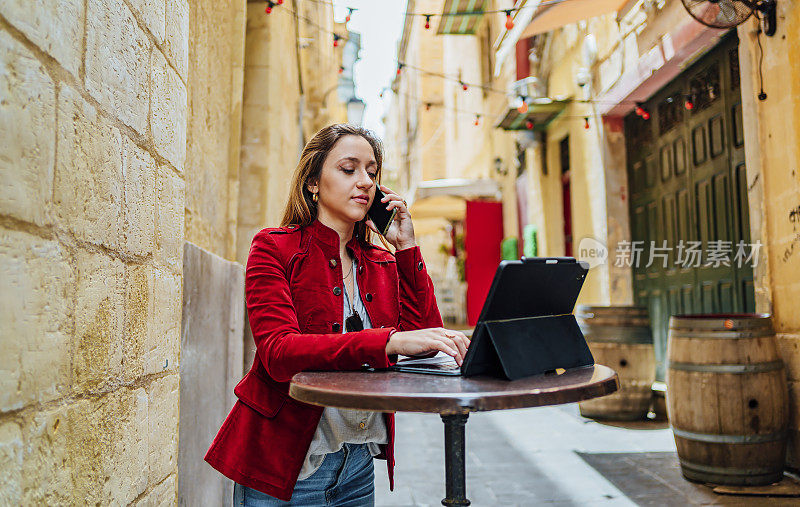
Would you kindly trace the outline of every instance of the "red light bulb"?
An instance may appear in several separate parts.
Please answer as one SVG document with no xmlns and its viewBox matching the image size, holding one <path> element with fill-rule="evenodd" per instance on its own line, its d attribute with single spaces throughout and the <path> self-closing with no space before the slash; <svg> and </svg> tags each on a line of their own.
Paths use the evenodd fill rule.
<svg viewBox="0 0 800 507">
<path fill-rule="evenodd" d="M 462 89 L 465 91 L 469 90 L 468 89 L 468 85 L 466 83 L 462 83 Z"/>
<path fill-rule="evenodd" d="M 695 107 L 694 106 L 693 102 L 689 99 L 687 99 L 684 104 L 684 105 L 687 110 L 691 110 Z"/>
<path fill-rule="evenodd" d="M 343 65 L 342 67 L 341 65 L 338 70 L 338 73 L 341 74 L 343 73 L 344 69 Z"/>
<path fill-rule="evenodd" d="M 635 114 L 639 116 L 642 116 L 645 111 L 644 110 L 642 107 L 637 105 L 635 109 Z"/>
<path fill-rule="evenodd" d="M 527 102 L 523 101 L 522 104 L 517 109 L 519 113 L 523 114 L 527 113 L 528 109 L 528 105 Z"/>
<path fill-rule="evenodd" d="M 277 4 L 279 5 L 282 5 L 284 0 L 277 0 Z"/>
<path fill-rule="evenodd" d="M 514 23 L 511 15 L 511 11 L 506 11 L 506 19 L 505 26 L 507 30 L 511 30 L 514 26 Z"/>
<path fill-rule="evenodd" d="M 474 125 L 477 126 L 479 125 L 479 121 L 480 117 L 481 116 L 477 115 L 474 122 Z"/>
<path fill-rule="evenodd" d="M 426 15 L 425 18 L 426 18 L 426 22 L 424 26 L 426 30 L 430 28 L 430 20 L 431 16 L 430 15 Z"/>
<path fill-rule="evenodd" d="M 647 110 L 643 111 L 642 115 L 641 115 L 644 120 L 649 120 L 650 118 L 650 114 L 646 111 Z"/>
<path fill-rule="evenodd" d="M 530 130 L 531 129 L 532 129 L 534 125 L 532 121 L 528 120 L 525 123 L 526 128 Z"/>
<path fill-rule="evenodd" d="M 590 128 L 589 118 L 587 117 L 585 117 L 584 120 L 584 128 L 587 130 L 591 129 Z"/>
</svg>

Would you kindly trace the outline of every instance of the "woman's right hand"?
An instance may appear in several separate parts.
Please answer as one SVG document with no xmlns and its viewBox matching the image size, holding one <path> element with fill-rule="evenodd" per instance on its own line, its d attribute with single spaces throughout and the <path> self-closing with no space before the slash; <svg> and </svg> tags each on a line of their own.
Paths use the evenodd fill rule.
<svg viewBox="0 0 800 507">
<path fill-rule="evenodd" d="M 422 354 L 433 351 L 441 351 L 455 358 L 457 364 L 461 366 L 470 342 L 469 338 L 463 332 L 441 328 L 428 328 L 417 330 L 393 333 L 387 343 L 386 348 L 387 355 L 398 354 L 409 356 Z"/>
</svg>

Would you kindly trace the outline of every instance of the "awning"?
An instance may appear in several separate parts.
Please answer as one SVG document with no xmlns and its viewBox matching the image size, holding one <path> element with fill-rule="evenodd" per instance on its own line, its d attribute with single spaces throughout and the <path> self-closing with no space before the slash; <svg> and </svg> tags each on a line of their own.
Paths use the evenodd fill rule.
<svg viewBox="0 0 800 507">
<path fill-rule="evenodd" d="M 609 13 L 618 11 L 629 0 L 566 0 L 561 2 L 549 4 L 545 2 L 536 9 L 531 21 L 522 32 L 518 39 L 528 38 L 538 34 L 548 32 L 578 21 L 588 19 Z"/>
<path fill-rule="evenodd" d="M 437 31 L 437 35 L 454 34 L 468 35 L 475 34 L 477 27 L 484 14 L 484 5 L 487 0 L 446 0 L 442 10 L 442 14 Z"/>
<path fill-rule="evenodd" d="M 563 111 L 569 102 L 568 100 L 534 99 L 533 103 L 529 104 L 527 113 L 520 113 L 518 109 L 513 107 L 509 109 L 505 116 L 495 127 L 505 130 L 525 130 L 542 131 Z M 527 122 L 533 123 L 532 128 L 528 128 Z"/>
<path fill-rule="evenodd" d="M 469 199 L 482 197 L 497 198 L 501 195 L 498 183 L 494 180 L 486 178 L 478 179 L 456 178 L 449 178 L 445 179 L 430 180 L 421 182 L 417 185 L 412 194 L 412 203 L 413 203 L 436 196 L 450 196 Z"/>
<path fill-rule="evenodd" d="M 417 219 L 429 219 L 436 229 L 448 221 L 464 220 L 466 207 L 466 200 L 483 198 L 500 199 L 501 195 L 498 182 L 488 178 L 477 179 L 455 178 L 422 181 L 411 192 L 411 199 L 409 199 L 409 209 L 415 221 L 415 231 Z"/>
</svg>

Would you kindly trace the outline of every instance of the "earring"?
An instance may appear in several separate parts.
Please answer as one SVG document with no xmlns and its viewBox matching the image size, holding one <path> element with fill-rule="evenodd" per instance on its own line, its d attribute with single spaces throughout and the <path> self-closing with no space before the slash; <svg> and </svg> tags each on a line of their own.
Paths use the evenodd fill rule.
<svg viewBox="0 0 800 507">
<path fill-rule="evenodd" d="M 317 201 L 318 203 L 318 194 L 319 193 L 316 192 L 312 193 L 312 201 L 316 203 Z"/>
</svg>

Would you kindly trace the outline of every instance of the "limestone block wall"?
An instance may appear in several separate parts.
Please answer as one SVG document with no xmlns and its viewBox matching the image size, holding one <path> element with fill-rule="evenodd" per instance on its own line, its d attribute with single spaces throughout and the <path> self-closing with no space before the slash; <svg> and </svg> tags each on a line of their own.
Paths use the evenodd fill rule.
<svg viewBox="0 0 800 507">
<path fill-rule="evenodd" d="M 253 235 L 263 227 L 279 225 L 288 192 L 291 174 L 297 163 L 304 141 L 302 126 L 301 84 L 298 63 L 299 50 L 295 49 L 296 33 L 295 18 L 284 9 L 277 9 L 267 16 L 261 3 L 247 3 L 241 141 L 241 165 L 239 177 L 239 195 L 237 226 L 237 261 L 245 265 Z M 285 2 L 288 8 L 296 9 L 296 2 Z"/>
<path fill-rule="evenodd" d="M 0 504 L 167 504 L 176 502 L 178 398 L 186 113 L 187 0 L 5 0 L 0 3 L 0 206 L 0 434 Z"/>
<path fill-rule="evenodd" d="M 189 7 L 187 28 L 190 41 L 187 66 L 188 90 L 186 168 L 186 240 L 229 260 L 236 259 L 236 235 L 239 195 L 239 171 L 246 1 L 221 2 L 210 0 L 197 0 Z"/>
<path fill-rule="evenodd" d="M 755 37 L 756 21 L 752 20 L 738 27 L 744 129 L 752 241 L 760 240 L 763 245 L 755 274 L 757 311 L 772 313 L 780 352 L 787 368 L 790 404 L 790 435 L 787 464 L 794 469 L 800 469 L 800 313 L 796 310 L 800 296 L 800 119 L 800 43 L 796 36 L 800 28 L 800 6 L 791 2 L 779 2 L 777 33 L 771 37 L 762 36 L 763 58 L 763 85 L 767 98 L 764 102 L 756 99 L 760 89 L 758 75 L 759 51 Z"/>
</svg>

